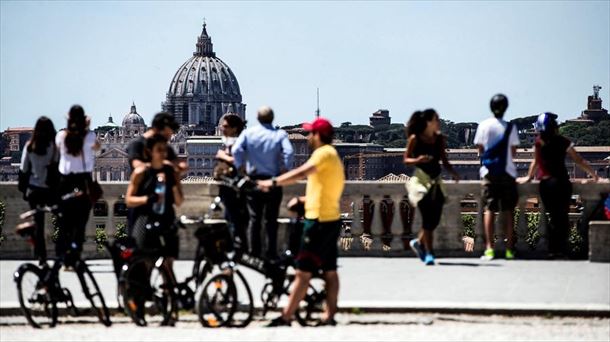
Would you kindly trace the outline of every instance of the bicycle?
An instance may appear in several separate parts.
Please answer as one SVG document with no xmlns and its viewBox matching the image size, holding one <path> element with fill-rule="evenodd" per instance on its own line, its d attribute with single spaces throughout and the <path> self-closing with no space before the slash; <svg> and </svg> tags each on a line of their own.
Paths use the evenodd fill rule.
<svg viewBox="0 0 610 342">
<path fill-rule="evenodd" d="M 58 322 L 58 303 L 64 303 L 71 313 L 77 317 L 82 312 L 76 307 L 70 290 L 62 286 L 59 279 L 59 272 L 62 266 L 72 267 L 76 273 L 84 294 L 91 304 L 91 310 L 106 327 L 111 325 L 110 315 L 103 296 L 97 283 L 85 261 L 81 259 L 76 244 L 72 243 L 64 259 L 56 259 L 52 268 L 45 261 L 40 267 L 30 262 L 20 265 L 14 274 L 21 309 L 29 324 L 35 328 L 41 328 L 46 325 L 53 328 Z M 35 244 L 34 235 L 36 231 L 36 225 L 33 220 L 22 223 L 17 226 L 18 235 L 27 238 L 31 244 Z M 20 215 L 21 220 L 31 219 L 36 213 L 47 212 L 57 215 L 63 215 L 58 210 L 58 205 L 35 208 Z M 62 201 L 81 195 L 79 191 L 62 196 Z"/>
</svg>

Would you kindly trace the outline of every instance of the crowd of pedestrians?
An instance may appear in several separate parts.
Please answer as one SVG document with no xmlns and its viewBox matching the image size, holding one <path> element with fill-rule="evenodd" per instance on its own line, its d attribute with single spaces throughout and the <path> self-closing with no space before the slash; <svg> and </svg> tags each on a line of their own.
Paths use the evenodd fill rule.
<svg viewBox="0 0 610 342">
<path fill-rule="evenodd" d="M 228 112 L 219 121 L 223 145 L 216 155 L 215 177 L 245 175 L 256 182 L 258 189 L 240 197 L 232 187 L 221 186 L 219 195 L 224 203 L 226 219 L 231 224 L 237 247 L 253 256 L 271 260 L 278 258 L 278 217 L 283 195 L 282 187 L 307 178 L 305 195 L 296 199 L 305 205 L 304 224 L 299 253 L 296 257 L 296 278 L 286 307 L 280 316 L 270 322 L 271 326 L 289 325 L 313 275 L 321 272 L 326 283 L 327 303 L 322 324 L 334 326 L 339 288 L 337 240 L 340 234 L 340 202 L 345 180 L 343 164 L 333 145 L 334 129 L 328 119 L 320 118 L 303 125 L 312 154 L 304 164 L 293 168 L 294 151 L 286 132 L 273 126 L 274 111 L 265 105 L 257 111 L 258 124 L 247 128 L 242 117 Z M 495 215 L 502 214 L 506 238 L 505 259 L 515 258 L 513 224 L 513 213 L 518 199 L 517 182 L 524 183 L 536 178 L 540 179 L 540 195 L 551 220 L 550 252 L 554 255 L 566 254 L 569 224 L 568 215 L 572 188 L 564 161 L 567 154 L 594 179 L 598 177 L 588 164 L 576 153 L 573 143 L 558 133 L 557 115 L 550 113 L 541 114 L 536 123 L 535 157 L 526 177 L 518 179 L 514 159 L 519 140 L 516 127 L 503 119 L 508 107 L 508 98 L 500 93 L 491 99 L 490 108 L 493 116 L 479 124 L 474 140 L 480 152 L 485 241 L 484 260 L 495 259 L 494 240 Z M 69 265 L 69 256 L 81 253 L 87 223 L 92 205 L 100 195 L 99 184 L 92 178 L 96 151 L 100 146 L 82 107 L 75 104 L 69 111 L 66 127 L 58 132 L 49 118 L 41 117 L 36 123 L 33 135 L 24 148 L 21 162 L 19 186 L 31 208 L 57 203 L 60 211 L 55 255 Z M 155 115 L 149 129 L 129 143 L 127 150 L 131 174 L 125 197 L 128 208 L 128 232 L 138 250 L 151 250 L 164 256 L 169 266 L 179 253 L 179 238 L 174 224 L 176 207 L 184 202 L 181 181 L 187 169 L 168 142 L 179 126 L 171 113 L 162 112 Z M 406 126 L 405 164 L 415 168 L 407 186 L 408 198 L 412 206 L 418 208 L 422 218 L 418 236 L 410 242 L 411 248 L 426 265 L 435 265 L 433 230 L 438 226 L 445 201 L 445 192 L 441 174 L 441 165 L 459 182 L 459 176 L 447 158 L 445 137 L 441 131 L 439 114 L 433 108 L 413 113 Z M 42 213 L 34 217 L 37 224 L 35 253 L 41 264 L 46 264 L 46 249 L 44 241 L 44 217 Z M 77 194 L 63 200 L 68 193 Z"/>
</svg>

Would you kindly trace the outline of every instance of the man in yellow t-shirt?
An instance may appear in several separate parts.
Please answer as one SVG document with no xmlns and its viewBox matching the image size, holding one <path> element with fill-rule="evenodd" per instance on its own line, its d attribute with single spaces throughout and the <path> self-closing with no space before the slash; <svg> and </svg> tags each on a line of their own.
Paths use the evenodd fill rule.
<svg viewBox="0 0 610 342">
<path fill-rule="evenodd" d="M 287 306 L 283 311 L 281 316 L 271 321 L 268 326 L 285 326 L 290 324 L 300 302 L 305 296 L 313 273 L 323 270 L 327 296 L 324 316 L 321 325 L 335 325 L 334 316 L 337 310 L 337 303 L 339 284 L 337 269 L 338 248 L 337 243 L 341 228 L 339 203 L 343 191 L 345 179 L 343 165 L 341 160 L 335 148 L 331 145 L 334 133 L 331 123 L 327 119 L 319 118 L 310 123 L 305 123 L 303 127 L 308 133 L 308 143 L 314 151 L 308 161 L 303 165 L 276 178 L 259 181 L 257 186 L 266 192 L 273 187 L 287 185 L 307 177 L 306 194 L 304 198 L 305 204 L 305 217 L 300 251 L 297 256 L 295 281 Z"/>
</svg>

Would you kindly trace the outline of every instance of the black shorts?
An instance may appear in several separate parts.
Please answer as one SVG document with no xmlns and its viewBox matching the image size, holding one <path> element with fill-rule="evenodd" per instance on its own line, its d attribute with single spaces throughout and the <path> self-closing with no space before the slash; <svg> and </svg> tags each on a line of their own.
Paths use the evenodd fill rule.
<svg viewBox="0 0 610 342">
<path fill-rule="evenodd" d="M 507 174 L 495 176 L 488 175 L 483 178 L 482 199 L 485 209 L 489 210 L 493 212 L 513 211 L 518 201 L 518 197 L 517 186 L 514 178 Z"/>
<path fill-rule="evenodd" d="M 303 223 L 303 231 L 301 241 L 301 247 L 296 259 L 296 268 L 302 271 L 314 273 L 321 269 L 323 272 L 330 271 L 334 271 L 337 269 L 338 247 L 338 241 L 341 225 L 341 221 L 320 222 L 316 220 L 305 219 Z"/>
<path fill-rule="evenodd" d="M 145 216 L 141 216 L 135 219 L 131 234 L 130 234 L 134 241 L 138 251 L 146 255 L 155 254 L 155 256 L 160 256 L 178 258 L 179 250 L 179 238 L 177 230 L 173 225 L 166 221 L 161 220 L 161 226 L 150 227 L 159 221 Z"/>
</svg>

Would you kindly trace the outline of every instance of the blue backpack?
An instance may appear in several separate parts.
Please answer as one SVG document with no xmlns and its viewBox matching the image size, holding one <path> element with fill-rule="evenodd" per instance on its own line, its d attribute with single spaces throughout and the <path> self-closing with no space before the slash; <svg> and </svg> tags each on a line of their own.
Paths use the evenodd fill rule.
<svg viewBox="0 0 610 342">
<path fill-rule="evenodd" d="M 505 130 L 503 137 L 497 142 L 489 148 L 482 153 L 481 160 L 482 165 L 486 167 L 489 171 L 489 175 L 496 176 L 502 175 L 506 173 L 507 156 L 508 146 L 508 142 L 513 125 L 513 124 L 509 122 Z"/>
</svg>

